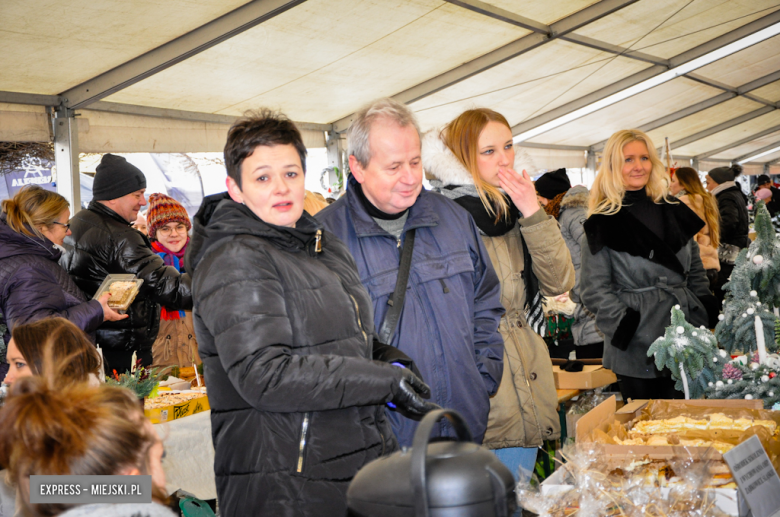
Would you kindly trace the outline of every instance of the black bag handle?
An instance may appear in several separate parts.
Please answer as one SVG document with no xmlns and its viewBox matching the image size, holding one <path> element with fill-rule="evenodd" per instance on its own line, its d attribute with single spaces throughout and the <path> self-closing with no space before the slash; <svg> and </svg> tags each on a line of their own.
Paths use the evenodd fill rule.
<svg viewBox="0 0 780 517">
<path fill-rule="evenodd" d="M 429 517 L 426 471 L 427 448 L 429 443 L 431 433 L 435 425 L 445 417 L 450 420 L 460 441 L 472 442 L 472 435 L 463 417 L 456 410 L 446 409 L 431 411 L 421 421 L 415 433 L 412 446 L 411 467 L 411 479 L 414 497 L 415 517 Z"/>
<path fill-rule="evenodd" d="M 411 229 L 407 231 L 401 256 L 396 285 L 391 297 L 388 301 L 389 308 L 387 312 L 380 328 L 378 338 L 381 343 L 390 344 L 398 324 L 403 306 L 410 270 L 416 229 Z"/>
</svg>

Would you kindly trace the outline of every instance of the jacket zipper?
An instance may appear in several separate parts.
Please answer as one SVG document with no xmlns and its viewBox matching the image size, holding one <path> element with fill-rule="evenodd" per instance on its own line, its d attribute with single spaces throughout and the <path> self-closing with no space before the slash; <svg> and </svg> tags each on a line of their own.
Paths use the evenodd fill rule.
<svg viewBox="0 0 780 517">
<path fill-rule="evenodd" d="M 310 412 L 305 412 L 303 422 L 302 424 L 300 441 L 299 446 L 299 453 L 297 465 L 297 472 L 301 473 L 303 468 L 303 464 L 305 448 L 306 447 L 307 435 L 309 424 Z"/>
<path fill-rule="evenodd" d="M 359 307 L 356 300 L 355 300 L 354 296 L 348 293 L 348 294 L 354 305 L 356 313 L 357 321 L 362 334 L 367 345 L 369 345 L 368 338 L 368 337 L 363 328 L 362 323 L 359 312 Z M 369 350 L 371 347 L 369 346 Z"/>
<path fill-rule="evenodd" d="M 320 253 L 322 250 L 322 244 L 321 239 L 322 233 L 321 229 L 316 231 L 315 244 L 315 253 Z"/>
</svg>

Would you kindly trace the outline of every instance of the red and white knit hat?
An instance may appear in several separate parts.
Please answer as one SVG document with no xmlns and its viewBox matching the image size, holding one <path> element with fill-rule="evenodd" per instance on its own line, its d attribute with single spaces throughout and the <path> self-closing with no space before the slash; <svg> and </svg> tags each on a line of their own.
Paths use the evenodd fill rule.
<svg viewBox="0 0 780 517">
<path fill-rule="evenodd" d="M 191 223 L 187 213 L 183 206 L 176 200 L 164 194 L 158 193 L 154 193 L 149 196 L 148 203 L 149 207 L 146 214 L 148 227 L 148 234 L 150 239 L 156 239 L 156 230 L 171 222 L 179 222 L 186 225 L 188 232 L 191 228 Z"/>
</svg>

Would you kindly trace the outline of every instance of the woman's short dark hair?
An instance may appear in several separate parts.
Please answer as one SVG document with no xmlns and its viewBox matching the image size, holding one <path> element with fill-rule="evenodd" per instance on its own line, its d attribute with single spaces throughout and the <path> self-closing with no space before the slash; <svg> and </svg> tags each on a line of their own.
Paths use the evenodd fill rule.
<svg viewBox="0 0 780 517">
<path fill-rule="evenodd" d="M 241 166 L 245 158 L 251 155 L 258 146 L 292 145 L 299 155 L 303 172 L 306 172 L 306 149 L 299 131 L 293 122 L 283 114 L 266 108 L 246 112 L 243 117 L 236 121 L 228 132 L 227 140 L 224 150 L 224 156 L 227 173 L 237 184 L 241 189 Z"/>
</svg>

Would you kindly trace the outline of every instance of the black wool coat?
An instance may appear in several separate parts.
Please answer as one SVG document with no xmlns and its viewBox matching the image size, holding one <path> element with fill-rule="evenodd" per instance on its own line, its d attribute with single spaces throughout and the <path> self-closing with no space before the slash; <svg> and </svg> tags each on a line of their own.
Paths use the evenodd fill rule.
<svg viewBox="0 0 780 517">
<path fill-rule="evenodd" d="M 683 203 L 672 204 L 664 203 L 662 209 L 665 239 L 661 239 L 625 209 L 613 215 L 594 214 L 584 224 L 585 234 L 581 240 L 582 256 L 580 298 L 587 309 L 596 315 L 596 324 L 605 336 L 604 366 L 620 375 L 639 378 L 650 378 L 669 376 L 669 372 L 661 372 L 655 367 L 654 358 L 646 356 L 649 347 L 671 323 L 671 307 L 679 304 L 689 323 L 696 326 L 707 325 L 712 329 L 717 322 L 717 302 L 709 290 L 709 285 L 694 236 L 703 226 L 703 222 Z"/>
<path fill-rule="evenodd" d="M 127 312 L 129 317 L 120 321 L 103 323 L 97 331 L 97 343 L 104 348 L 139 352 L 151 358 L 151 349 L 159 331 L 160 305 L 176 310 L 187 310 L 192 307 L 191 280 L 189 274 L 181 274 L 174 268 L 166 265 L 152 249 L 148 239 L 112 210 L 101 203 L 92 200 L 87 210 L 81 210 L 71 220 L 71 236 L 65 238 L 67 252 L 59 262 L 88 296 L 94 295 L 108 274 L 134 274 L 144 281 L 139 293 Z"/>
<path fill-rule="evenodd" d="M 193 273 L 194 321 L 210 400 L 217 489 L 223 516 L 346 516 L 346 490 L 351 479 L 364 464 L 398 448 L 384 409 L 399 371 L 398 367 L 372 360 L 374 329 L 371 299 L 361 283 L 354 260 L 345 245 L 332 234 L 321 230 L 319 223 L 305 212 L 294 229 L 267 224 L 254 215 L 250 209 L 221 195 L 207 197 L 194 220 L 193 236 L 185 257 L 185 267 Z M 321 231 L 321 251 L 317 251 L 317 231 Z"/>
</svg>

